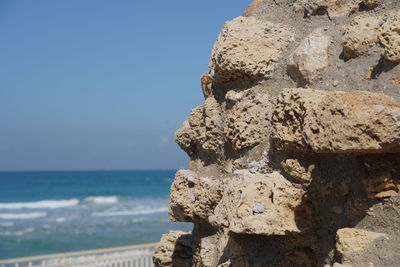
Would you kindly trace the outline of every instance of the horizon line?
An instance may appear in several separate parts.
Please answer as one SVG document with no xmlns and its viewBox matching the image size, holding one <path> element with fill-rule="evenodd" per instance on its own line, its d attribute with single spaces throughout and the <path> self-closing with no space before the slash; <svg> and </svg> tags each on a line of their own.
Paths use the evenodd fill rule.
<svg viewBox="0 0 400 267">
<path fill-rule="evenodd" d="M 159 168 L 154 169 L 150 169 L 144 168 L 146 169 L 58 169 L 38 170 L 0 170 L 0 172 L 86 172 L 104 172 L 111 171 L 109 172 L 116 171 L 176 171 L 180 168 L 169 169 Z"/>
</svg>

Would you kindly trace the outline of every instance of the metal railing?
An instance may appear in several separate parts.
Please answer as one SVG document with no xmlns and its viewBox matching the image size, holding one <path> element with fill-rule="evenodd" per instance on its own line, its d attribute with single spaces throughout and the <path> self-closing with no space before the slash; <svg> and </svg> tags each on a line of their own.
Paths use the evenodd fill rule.
<svg viewBox="0 0 400 267">
<path fill-rule="evenodd" d="M 0 267 L 37 267 L 41 266 L 52 267 L 87 267 L 91 266 L 100 267 L 153 267 L 152 257 L 156 243 L 147 244 L 121 247 L 103 249 L 65 253 L 45 255 L 12 259 L 0 260 Z"/>
</svg>

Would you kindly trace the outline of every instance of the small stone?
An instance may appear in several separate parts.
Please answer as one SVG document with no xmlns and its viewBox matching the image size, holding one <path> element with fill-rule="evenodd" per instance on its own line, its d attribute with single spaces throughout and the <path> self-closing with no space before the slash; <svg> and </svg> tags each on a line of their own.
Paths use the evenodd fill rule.
<svg viewBox="0 0 400 267">
<path fill-rule="evenodd" d="M 262 213 L 266 210 L 265 206 L 261 203 L 256 203 L 253 207 L 253 214 L 258 214 Z"/>
<path fill-rule="evenodd" d="M 375 214 L 374 212 L 368 211 L 367 210 L 367 215 L 372 216 L 376 215 Z"/>
<path fill-rule="evenodd" d="M 333 82 L 333 86 L 336 87 L 339 85 L 339 81 L 335 80 Z"/>
<path fill-rule="evenodd" d="M 321 27 L 315 30 L 307 37 L 303 40 L 299 46 L 290 57 L 288 67 L 288 72 L 291 77 L 297 82 L 301 82 L 303 80 L 307 83 L 313 82 L 318 74 L 324 70 L 329 66 L 329 62 L 328 51 L 331 43 L 330 38 Z"/>
<path fill-rule="evenodd" d="M 372 207 L 367 210 L 367 214 L 370 216 L 374 216 L 375 215 L 373 211 L 373 208 Z"/>
<path fill-rule="evenodd" d="M 234 103 L 240 100 L 243 96 L 243 92 L 237 92 L 233 90 L 231 90 L 226 93 L 225 98 L 226 100 L 231 102 Z"/>
</svg>

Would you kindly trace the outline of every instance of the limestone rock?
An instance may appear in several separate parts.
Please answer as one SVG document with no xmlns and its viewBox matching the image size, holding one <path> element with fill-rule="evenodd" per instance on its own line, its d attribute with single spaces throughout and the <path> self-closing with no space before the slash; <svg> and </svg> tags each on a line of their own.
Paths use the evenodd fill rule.
<svg viewBox="0 0 400 267">
<path fill-rule="evenodd" d="M 256 80 L 270 77 L 272 72 L 275 68 L 277 63 L 283 55 L 284 50 L 294 37 L 293 30 L 280 25 L 258 20 L 253 17 L 238 17 L 226 23 L 214 45 L 209 65 L 213 79 L 220 81 L 245 80 Z"/>
<path fill-rule="evenodd" d="M 302 202 L 302 198 L 305 192 L 300 188 L 294 186 L 282 176 L 276 172 L 269 174 L 253 174 L 246 172 L 242 172 L 231 178 L 225 189 L 223 197 L 215 209 L 214 215 L 210 217 L 210 221 L 214 224 L 221 227 L 228 227 L 231 232 L 238 233 L 269 235 L 282 235 L 301 232 L 304 228 L 300 229 L 297 223 L 300 220 L 296 212 Z"/>
<path fill-rule="evenodd" d="M 342 228 L 337 231 L 336 239 L 337 243 L 336 244 L 336 248 L 337 252 L 341 255 L 348 253 L 358 253 L 362 252 L 365 248 L 378 238 L 385 237 L 385 234 L 373 232 L 365 230 L 352 228 Z"/>
<path fill-rule="evenodd" d="M 273 139 L 276 147 L 282 150 L 291 151 L 325 153 L 377 153 L 400 152 L 400 105 L 390 98 L 381 94 L 357 91 L 347 93 L 338 91 L 330 92 L 307 89 L 286 89 L 278 99 L 275 112 L 273 117 L 274 129 Z"/>
<path fill-rule="evenodd" d="M 224 232 L 218 233 L 201 238 L 198 246 L 196 250 L 196 255 L 194 255 L 195 261 L 198 264 L 195 266 L 212 267 L 217 266 L 223 254 L 227 244 L 228 240 L 228 236 Z"/>
<path fill-rule="evenodd" d="M 172 221 L 189 222 L 202 221 L 207 220 L 210 215 L 212 215 L 215 207 L 221 198 L 220 185 L 221 181 L 212 179 L 211 178 L 199 176 L 191 170 L 178 170 L 171 188 L 169 211 L 170 217 Z"/>
<path fill-rule="evenodd" d="M 357 57 L 366 53 L 371 46 L 375 45 L 378 41 L 378 37 L 382 16 L 375 16 L 366 14 L 362 14 L 355 17 L 351 20 L 349 25 L 345 29 L 343 40 L 343 54 L 346 59 Z"/>
<path fill-rule="evenodd" d="M 207 267 L 213 267 L 217 265 L 219 258 L 222 254 L 223 253 L 217 253 L 219 252 L 215 249 L 215 245 L 218 241 L 217 237 L 215 236 L 209 236 L 211 237 L 206 237 L 201 239 L 200 246 L 200 254 L 202 266 Z"/>
<path fill-rule="evenodd" d="M 224 129 L 224 133 L 227 140 L 231 142 L 235 150 L 240 151 L 244 149 L 253 147 L 259 144 L 263 141 L 269 138 L 271 126 L 270 119 L 274 106 L 270 99 L 265 95 L 257 95 L 253 93 L 250 93 L 245 96 L 232 107 L 231 111 L 227 117 Z"/>
<path fill-rule="evenodd" d="M 194 154 L 199 141 L 201 136 L 204 136 L 204 121 L 203 117 L 204 111 L 204 106 L 198 106 L 191 111 L 191 114 L 188 120 L 184 121 L 181 128 L 176 131 L 175 136 L 175 140 L 178 145 L 186 152 L 190 155 Z"/>
<path fill-rule="evenodd" d="M 266 267 L 289 266 L 398 266 L 400 261 L 400 108 L 400 67 L 397 63 L 398 51 L 397 28 L 400 6 L 399 0 L 265 0 L 253 2 L 246 14 L 252 17 L 240 17 L 226 23 L 214 46 L 210 61 L 210 70 L 201 77 L 201 85 L 205 100 L 204 104 L 194 109 L 190 117 L 176 133 L 176 142 L 190 155 L 189 170 L 179 170 L 172 185 L 169 212 L 171 220 L 194 223 L 192 234 L 178 233 L 165 235 L 155 253 L 156 266 L 243 266 Z M 300 88 L 284 89 L 293 86 L 294 79 L 299 87 L 305 85 L 318 90 Z"/>
<path fill-rule="evenodd" d="M 197 182 L 197 178 L 195 174 L 191 171 L 187 170 L 180 170 L 176 173 L 174 181 L 171 187 L 169 210 L 170 219 L 174 221 L 187 222 L 193 222 L 193 208 L 195 199 L 194 192 L 193 188 Z"/>
<path fill-rule="evenodd" d="M 190 155 L 193 155 L 195 150 L 197 137 L 195 132 L 193 128 L 192 129 L 189 123 L 189 120 L 187 120 L 182 123 L 182 127 L 175 132 L 175 141 L 180 147 L 183 150 Z M 200 106 L 195 109 L 192 110 L 191 115 L 192 116 L 199 110 L 200 110 L 204 107 Z"/>
<path fill-rule="evenodd" d="M 387 60 L 396 62 L 400 62 L 400 11 L 396 11 L 391 14 L 387 20 L 381 27 L 379 34 L 379 40 L 385 49 L 384 56 Z"/>
<path fill-rule="evenodd" d="M 204 176 L 200 176 L 198 180 L 198 184 L 194 188 L 194 196 L 195 198 L 193 212 L 195 216 L 195 219 L 198 218 L 203 221 L 208 221 L 208 219 L 213 213 L 216 206 L 222 197 L 222 193 L 220 188 L 224 181 L 222 178 L 218 179 L 214 179 Z"/>
<path fill-rule="evenodd" d="M 299 46 L 290 57 L 288 67 L 288 71 L 291 77 L 296 81 L 303 80 L 307 83 L 313 82 L 317 75 L 324 70 L 329 66 L 329 57 L 328 52 L 331 40 L 330 38 L 322 28 L 318 28 L 312 32 L 309 36 L 304 39 Z"/>
<path fill-rule="evenodd" d="M 201 80 L 201 86 L 203 95 L 205 99 L 212 95 L 213 85 L 213 81 L 208 72 L 206 72 L 202 75 Z"/>
<path fill-rule="evenodd" d="M 207 152 L 216 154 L 220 153 L 223 147 L 224 143 L 223 130 L 221 126 L 222 124 L 222 119 L 220 115 L 220 107 L 214 97 L 208 97 L 205 101 L 204 105 L 198 107 L 192 110 L 190 118 L 183 123 L 182 127 L 175 134 L 175 140 L 180 147 L 190 155 L 194 155 L 197 151 L 202 150 Z"/>
<path fill-rule="evenodd" d="M 153 261 L 156 267 L 169 267 L 173 266 L 180 267 L 191 267 L 192 265 L 193 245 L 192 234 L 180 231 L 172 231 L 169 233 L 163 234 L 161 240 L 157 245 L 154 252 L 153 257 Z"/>
<path fill-rule="evenodd" d="M 275 145 L 281 150 L 300 151 L 309 149 L 304 137 L 303 128 L 304 119 L 313 109 L 314 103 L 318 103 L 322 97 L 326 96 L 326 92 L 321 92 L 309 89 L 310 90 L 300 89 L 285 89 L 282 94 L 278 97 L 276 106 L 272 121 L 274 129 L 272 134 Z"/>
</svg>

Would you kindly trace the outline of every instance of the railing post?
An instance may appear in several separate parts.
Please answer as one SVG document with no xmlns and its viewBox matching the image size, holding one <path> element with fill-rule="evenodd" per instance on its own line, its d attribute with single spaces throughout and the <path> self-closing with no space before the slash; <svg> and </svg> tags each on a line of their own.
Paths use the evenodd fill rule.
<svg viewBox="0 0 400 267">
<path fill-rule="evenodd" d="M 65 267 L 66 266 L 65 261 L 65 254 L 63 254 L 61 258 L 61 266 Z"/>
</svg>

